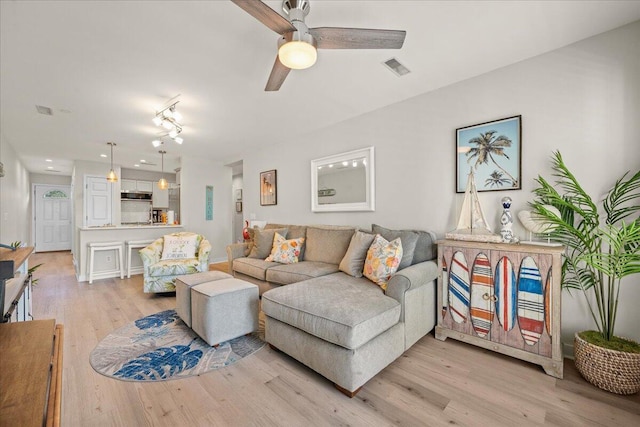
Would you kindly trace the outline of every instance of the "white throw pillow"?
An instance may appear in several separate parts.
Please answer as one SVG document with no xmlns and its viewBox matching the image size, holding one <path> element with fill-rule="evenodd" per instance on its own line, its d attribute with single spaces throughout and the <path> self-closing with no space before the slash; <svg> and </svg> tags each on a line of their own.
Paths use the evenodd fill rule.
<svg viewBox="0 0 640 427">
<path fill-rule="evenodd" d="M 164 237 L 164 242 L 161 260 L 173 260 L 197 258 L 196 252 L 197 250 L 197 240 L 198 236 L 196 234 L 188 233 L 176 233 L 178 234 L 166 235 Z"/>
</svg>

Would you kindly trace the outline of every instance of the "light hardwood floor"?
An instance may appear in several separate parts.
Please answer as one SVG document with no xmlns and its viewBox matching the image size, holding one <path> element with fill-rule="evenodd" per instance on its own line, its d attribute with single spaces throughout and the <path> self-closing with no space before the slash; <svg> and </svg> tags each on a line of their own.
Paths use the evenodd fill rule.
<svg viewBox="0 0 640 427">
<path fill-rule="evenodd" d="M 113 330 L 141 317 L 175 306 L 175 296 L 143 294 L 141 274 L 125 280 L 108 279 L 77 283 L 69 252 L 32 254 L 30 265 L 45 263 L 35 274 L 40 279 L 33 293 L 34 313 L 38 319 L 53 318 L 65 328 L 63 380 L 62 425 L 67 426 L 344 426 L 438 426 L 445 425 L 500 426 L 552 425 L 565 426 L 640 426 L 640 396 L 622 397 L 599 390 L 585 382 L 576 371 L 572 361 L 565 360 L 565 378 L 559 381 L 545 374 L 540 367 L 451 340 L 439 342 L 429 333 L 402 356 L 366 384 L 355 398 L 350 399 L 336 390 L 330 382 L 284 354 L 265 348 L 233 365 L 198 377 L 155 383 L 124 382 L 105 377 L 95 372 L 89 364 L 89 354 L 99 341 Z M 226 263 L 211 267 L 224 270 Z"/>
</svg>

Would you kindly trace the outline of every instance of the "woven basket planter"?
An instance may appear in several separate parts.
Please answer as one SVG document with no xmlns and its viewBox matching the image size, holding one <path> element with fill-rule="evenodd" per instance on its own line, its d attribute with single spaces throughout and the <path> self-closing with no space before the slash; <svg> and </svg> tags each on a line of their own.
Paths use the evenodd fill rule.
<svg viewBox="0 0 640 427">
<path fill-rule="evenodd" d="M 625 395 L 637 393 L 640 389 L 640 353 L 631 353 L 607 349 L 591 344 L 584 340 L 576 332 L 574 341 L 575 365 L 580 374 L 590 383 L 606 391 Z"/>
</svg>

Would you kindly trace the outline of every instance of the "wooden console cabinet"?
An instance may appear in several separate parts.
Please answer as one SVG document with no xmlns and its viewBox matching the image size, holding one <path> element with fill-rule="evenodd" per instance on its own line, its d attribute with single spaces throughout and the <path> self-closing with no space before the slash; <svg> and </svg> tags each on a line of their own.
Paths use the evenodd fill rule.
<svg viewBox="0 0 640 427">
<path fill-rule="evenodd" d="M 521 244 L 490 243 L 450 240 L 437 241 L 439 271 L 437 292 L 438 318 L 436 329 L 436 338 L 443 341 L 448 337 L 534 363 L 542 366 L 547 374 L 559 378 L 563 378 L 563 362 L 560 333 L 561 293 L 561 257 L 565 247 L 555 247 Z"/>
<path fill-rule="evenodd" d="M 7 323 L 0 324 L 0 351 L 2 367 L 0 371 L 0 424 L 8 426 L 60 426 L 62 387 L 62 365 L 63 325 L 56 325 L 54 320 L 33 320 L 35 321 Z"/>
<path fill-rule="evenodd" d="M 14 251 L 4 248 L 0 248 L 0 323 L 9 322 L 32 320 L 31 287 L 32 283 L 31 278 L 28 272 L 28 258 L 35 248 L 31 247 L 20 247 Z"/>
</svg>

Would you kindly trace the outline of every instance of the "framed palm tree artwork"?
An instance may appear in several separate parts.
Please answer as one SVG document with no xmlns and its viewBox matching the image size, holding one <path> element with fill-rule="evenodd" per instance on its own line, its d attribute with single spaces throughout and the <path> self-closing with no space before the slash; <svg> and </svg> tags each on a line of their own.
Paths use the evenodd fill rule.
<svg viewBox="0 0 640 427">
<path fill-rule="evenodd" d="M 473 169 L 477 191 L 521 190 L 521 115 L 464 127 L 456 129 L 456 193 L 465 193 L 469 171 Z"/>
</svg>

